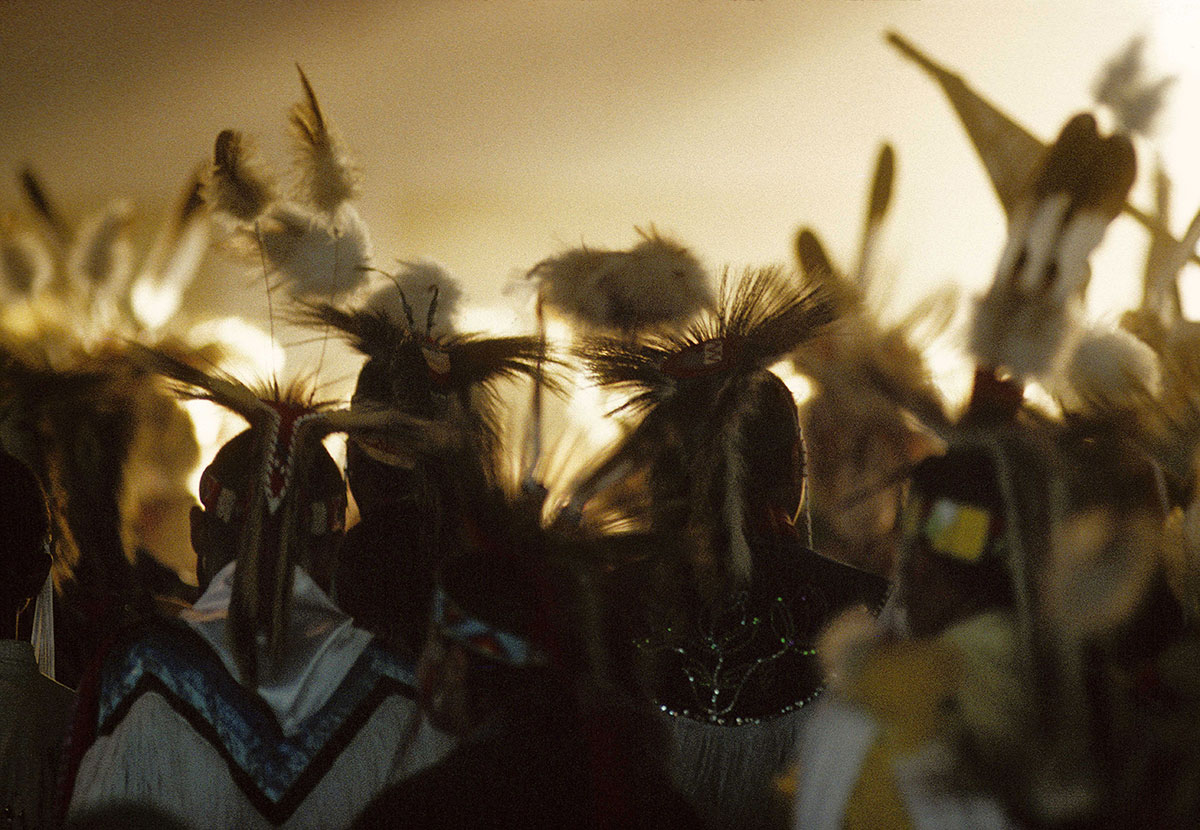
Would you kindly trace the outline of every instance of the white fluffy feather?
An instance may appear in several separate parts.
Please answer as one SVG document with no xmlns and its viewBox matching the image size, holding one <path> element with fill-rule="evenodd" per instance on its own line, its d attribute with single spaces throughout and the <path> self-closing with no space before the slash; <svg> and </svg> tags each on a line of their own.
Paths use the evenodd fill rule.
<svg viewBox="0 0 1200 830">
<path fill-rule="evenodd" d="M 684 323 L 703 308 L 712 307 L 713 301 L 709 276 L 700 262 L 687 248 L 653 232 L 642 234 L 643 240 L 628 251 L 603 250 L 580 247 L 542 261 L 531 269 L 530 276 L 541 280 L 542 296 L 547 305 L 578 323 L 605 330 L 632 331 L 664 323 Z"/>
<path fill-rule="evenodd" d="M 372 294 L 367 303 L 369 308 L 383 311 L 399 325 L 410 325 L 398 292 L 402 291 L 413 315 L 412 322 L 419 333 L 425 333 L 429 314 L 429 306 L 435 295 L 433 289 L 437 288 L 436 297 L 437 304 L 429 333 L 433 335 L 447 334 L 455 330 L 454 322 L 462 292 L 458 283 L 443 266 L 430 260 L 401 263 L 401 269 L 387 283 Z"/>
<path fill-rule="evenodd" d="M 1089 331 L 1080 340 L 1067 366 L 1068 388 L 1062 396 L 1067 407 L 1072 409 L 1102 406 L 1107 409 L 1135 409 L 1146 401 L 1156 399 L 1161 392 L 1162 376 L 1161 367 L 1153 349 L 1123 328 L 1109 331 Z"/>
<path fill-rule="evenodd" d="M 260 235 L 263 252 L 273 273 L 295 298 L 338 299 L 357 289 L 365 280 L 371 253 L 371 244 L 368 229 L 352 205 L 343 205 L 333 217 L 317 216 L 293 205 L 276 205 L 261 222 Z"/>
</svg>

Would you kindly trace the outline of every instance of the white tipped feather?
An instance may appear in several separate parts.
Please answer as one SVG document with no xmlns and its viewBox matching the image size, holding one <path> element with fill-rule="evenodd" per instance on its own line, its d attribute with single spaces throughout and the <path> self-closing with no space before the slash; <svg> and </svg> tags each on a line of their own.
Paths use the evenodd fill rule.
<svg viewBox="0 0 1200 830">
<path fill-rule="evenodd" d="M 170 227 L 156 242 L 130 289 L 130 308 L 137 321 L 148 329 L 154 330 L 165 324 L 178 310 L 184 292 L 194 279 L 210 246 L 211 228 L 210 217 L 205 210 L 189 217 L 180 225 Z"/>
<path fill-rule="evenodd" d="M 277 205 L 262 222 L 259 235 L 264 254 L 273 273 L 294 298 L 338 299 L 357 289 L 365 280 L 371 254 L 371 244 L 367 227 L 352 206 L 344 204 L 335 217 L 316 216 L 294 205 Z"/>
<path fill-rule="evenodd" d="M 713 300 L 708 274 L 697 258 L 684 246 L 660 236 L 654 232 L 640 232 L 644 239 L 628 251 L 596 250 L 581 247 L 541 261 L 528 274 L 541 281 L 543 300 L 552 308 L 578 323 L 599 329 L 629 332 L 664 323 L 682 324 L 703 308 L 712 308 Z"/>
<path fill-rule="evenodd" d="M 1020 378 L 1052 376 L 1059 371 L 1080 335 L 1085 292 L 1090 278 L 1089 255 L 1102 240 L 1111 217 L 1088 209 L 1064 219 L 1070 206 L 1068 195 L 1059 193 L 1046 198 L 1033 211 L 1016 211 L 1010 224 L 1009 239 L 990 290 L 978 303 L 971 336 L 971 350 L 983 364 L 1007 369 Z"/>
<path fill-rule="evenodd" d="M 1161 367 L 1156 354 L 1152 348 L 1124 329 L 1088 333 L 1083 336 L 1071 357 L 1067 367 L 1068 390 L 1063 394 L 1064 405 L 1071 409 L 1085 409 L 1096 405 L 1108 409 L 1132 410 L 1151 400 L 1157 399 L 1161 391 L 1162 379 Z"/>
<path fill-rule="evenodd" d="M 7 303 L 19 300 L 29 300 L 36 296 L 49 284 L 53 274 L 53 258 L 46 246 L 33 230 L 5 217 L 0 223 L 0 301 Z"/>
<path fill-rule="evenodd" d="M 314 92 L 302 69 L 299 76 L 305 93 L 305 100 L 294 105 L 291 112 L 292 132 L 296 139 L 297 168 L 300 175 L 303 199 L 321 213 L 332 214 L 358 194 L 360 174 L 344 147 L 341 140 L 331 128 L 321 111 Z"/>
<path fill-rule="evenodd" d="M 1021 379 L 1050 376 L 1058 371 L 1077 338 L 1084 297 L 1090 278 L 1089 255 L 1102 240 L 1108 225 L 1120 211 L 1136 175 L 1136 157 L 1128 136 L 1100 137 L 1093 116 L 1083 113 L 1070 119 L 1042 161 L 1036 180 L 1012 211 L 1007 240 L 992 286 L 979 303 L 971 337 L 971 347 L 984 366 L 1009 370 Z"/>
</svg>

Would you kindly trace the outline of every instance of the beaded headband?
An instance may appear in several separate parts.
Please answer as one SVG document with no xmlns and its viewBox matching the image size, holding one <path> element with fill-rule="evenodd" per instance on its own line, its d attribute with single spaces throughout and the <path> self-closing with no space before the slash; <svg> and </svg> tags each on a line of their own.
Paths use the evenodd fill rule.
<svg viewBox="0 0 1200 830">
<path fill-rule="evenodd" d="M 239 492 L 225 485 L 209 468 L 202 473 L 199 485 L 199 498 L 204 509 L 224 523 L 229 524 L 243 519 L 249 506 L 248 494 Z M 314 537 L 340 532 L 344 529 L 346 499 L 342 496 L 335 495 L 310 503 L 308 507 L 309 518 L 305 525 Z"/>
<path fill-rule="evenodd" d="M 522 637 L 495 627 L 468 614 L 444 592 L 440 585 L 435 592 L 433 603 L 432 621 L 440 635 L 447 640 L 461 645 L 473 654 L 507 666 L 522 668 L 549 665 L 549 657 Z"/>
</svg>

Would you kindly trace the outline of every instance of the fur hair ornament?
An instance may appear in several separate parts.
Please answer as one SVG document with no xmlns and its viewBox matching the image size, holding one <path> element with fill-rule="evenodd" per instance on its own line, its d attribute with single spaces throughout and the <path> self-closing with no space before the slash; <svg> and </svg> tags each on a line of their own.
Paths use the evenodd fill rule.
<svg viewBox="0 0 1200 830">
<path fill-rule="evenodd" d="M 576 248 L 539 262 L 527 275 L 539 281 L 541 298 L 548 308 L 593 331 L 631 334 L 654 326 L 686 324 L 697 312 L 713 307 L 707 272 L 689 248 L 660 235 L 653 227 L 649 232 L 639 230 L 642 240 L 628 251 Z"/>
</svg>

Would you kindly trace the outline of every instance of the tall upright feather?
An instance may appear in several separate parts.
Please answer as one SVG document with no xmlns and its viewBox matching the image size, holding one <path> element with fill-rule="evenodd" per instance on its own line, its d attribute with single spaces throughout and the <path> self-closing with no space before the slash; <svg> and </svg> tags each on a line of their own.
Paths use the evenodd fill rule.
<svg viewBox="0 0 1200 830">
<path fill-rule="evenodd" d="M 331 215 L 340 207 L 358 195 L 360 175 L 338 136 L 331 130 L 320 108 L 314 91 L 303 70 L 297 65 L 304 94 L 304 100 L 294 105 L 289 117 L 295 139 L 299 171 L 304 200 L 319 212 Z"/>
</svg>

